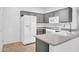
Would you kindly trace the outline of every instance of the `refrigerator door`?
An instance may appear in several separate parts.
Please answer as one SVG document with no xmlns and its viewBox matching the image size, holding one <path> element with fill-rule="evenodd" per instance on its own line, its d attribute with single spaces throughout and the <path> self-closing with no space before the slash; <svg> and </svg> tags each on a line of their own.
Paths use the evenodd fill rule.
<svg viewBox="0 0 79 59">
<path fill-rule="evenodd" d="M 24 16 L 24 38 L 23 43 L 26 44 L 30 43 L 31 41 L 31 36 L 30 38 L 31 32 L 31 20 L 30 16 L 26 16 L 28 15 Z"/>
<path fill-rule="evenodd" d="M 32 42 L 35 42 L 36 40 L 36 38 L 34 37 L 36 34 L 36 16 L 31 16 L 31 32 Z"/>
<path fill-rule="evenodd" d="M 23 29 L 24 27 L 23 32 L 23 40 L 22 41 L 24 45 L 27 44 L 29 44 L 35 42 L 34 34 L 35 36 L 36 34 L 36 16 L 34 16 L 24 15 L 22 21 L 23 19 Z"/>
</svg>

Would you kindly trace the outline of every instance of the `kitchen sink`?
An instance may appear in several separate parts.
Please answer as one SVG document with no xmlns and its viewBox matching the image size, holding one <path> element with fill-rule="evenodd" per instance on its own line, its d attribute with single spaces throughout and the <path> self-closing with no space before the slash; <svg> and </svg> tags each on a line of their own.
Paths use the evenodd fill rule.
<svg viewBox="0 0 79 59">
<path fill-rule="evenodd" d="M 46 29 L 46 34 L 52 34 L 64 36 L 68 36 L 77 34 L 78 33 L 66 31 L 58 31 L 50 29 Z"/>
</svg>

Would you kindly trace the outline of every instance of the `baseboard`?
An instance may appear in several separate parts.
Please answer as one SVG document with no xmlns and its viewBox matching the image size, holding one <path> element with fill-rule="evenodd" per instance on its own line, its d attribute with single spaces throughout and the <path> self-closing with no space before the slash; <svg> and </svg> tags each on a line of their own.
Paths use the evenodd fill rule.
<svg viewBox="0 0 79 59">
<path fill-rule="evenodd" d="M 9 42 L 2 44 L 4 45 L 16 43 L 17 43 L 22 41 L 16 41 L 14 42 Z"/>
<path fill-rule="evenodd" d="M 36 43 L 35 42 L 31 42 L 33 43 L 23 44 L 24 46 L 32 44 Z"/>
<path fill-rule="evenodd" d="M 34 42 L 26 44 L 24 44 L 20 41 L 17 42 L 13 42 L 2 44 L 4 45 L 13 44 L 18 43 L 22 43 L 24 46 L 36 43 Z"/>
</svg>

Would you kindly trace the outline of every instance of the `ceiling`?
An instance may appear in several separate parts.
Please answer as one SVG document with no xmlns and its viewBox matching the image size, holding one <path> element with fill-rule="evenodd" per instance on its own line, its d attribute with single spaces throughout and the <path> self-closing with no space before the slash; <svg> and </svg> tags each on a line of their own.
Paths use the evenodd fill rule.
<svg viewBox="0 0 79 59">
<path fill-rule="evenodd" d="M 66 7 L 25 7 L 21 9 L 24 9 L 22 10 L 28 11 L 40 13 L 44 13 L 42 14 L 46 13 L 60 9 L 64 8 Z"/>
<path fill-rule="evenodd" d="M 42 10 L 43 8 L 43 13 L 47 13 L 53 11 L 55 11 L 59 9 L 66 8 L 64 7 L 43 7 Z"/>
</svg>

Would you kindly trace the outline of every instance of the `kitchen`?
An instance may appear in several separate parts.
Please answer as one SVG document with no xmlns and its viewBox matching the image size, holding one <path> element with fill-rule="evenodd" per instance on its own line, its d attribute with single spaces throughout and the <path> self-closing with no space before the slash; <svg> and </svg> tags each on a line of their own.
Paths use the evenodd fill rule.
<svg viewBox="0 0 79 59">
<path fill-rule="evenodd" d="M 44 19 L 50 23 L 47 23 L 46 25 L 46 23 L 42 25 L 41 23 L 40 26 L 37 28 L 41 27 L 40 28 L 44 29 L 45 26 L 46 32 L 46 33 L 42 35 L 37 35 L 36 38 L 37 38 L 36 43 L 36 51 L 41 52 L 47 52 L 45 51 L 49 52 L 47 51 L 52 52 L 71 52 L 78 51 L 79 50 L 78 45 L 79 40 L 77 43 L 76 39 L 77 41 L 79 39 L 78 35 L 79 37 L 78 33 L 79 34 L 78 30 L 73 28 L 72 24 L 73 20 L 72 22 L 73 17 L 73 13 L 71 8 L 66 8 L 56 11 L 52 12 L 54 13 L 49 12 L 51 13 L 47 13 L 49 14 L 44 16 L 46 16 L 46 19 Z M 56 18 L 54 19 L 58 21 L 56 21 L 54 23 L 53 19 Z M 51 14 L 55 14 L 55 16 L 54 18 L 54 15 Z M 48 20 L 49 17 L 49 22 Z M 73 39 L 75 40 L 70 40 Z M 53 17 L 51 17 L 52 15 Z M 57 20 L 59 19 L 59 21 Z M 75 18 L 76 20 L 76 17 Z"/>
<path fill-rule="evenodd" d="M 78 41 L 79 43 L 78 39 L 79 37 L 78 31 L 79 33 L 78 29 L 79 31 L 78 23 L 79 25 L 78 16 L 78 10 L 79 8 L 77 7 L 39 7 L 41 8 L 37 7 L 36 8 L 32 7 L 13 7 L 15 8 L 9 7 L 4 7 L 3 9 L 2 7 L 3 14 L 1 14 L 3 19 L 4 25 L 0 26 L 2 31 L 1 30 L 3 37 L 3 41 L 2 39 L 3 44 L 1 45 L 8 44 L 18 42 L 22 42 L 24 46 L 31 44 L 29 45 L 34 44 L 35 44 L 35 51 L 38 52 L 52 52 L 56 51 L 54 52 L 60 51 L 58 52 L 64 51 L 62 52 L 68 51 L 66 52 L 70 51 L 69 52 L 71 51 L 73 52 L 75 51 L 79 51 L 78 44 L 79 46 Z M 39 10 L 36 10 L 37 9 Z M 28 20 L 25 20 L 26 19 Z"/>
</svg>

